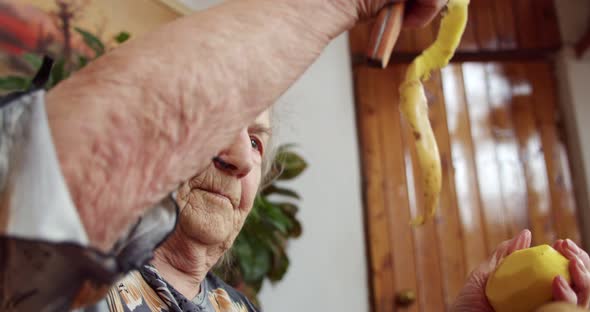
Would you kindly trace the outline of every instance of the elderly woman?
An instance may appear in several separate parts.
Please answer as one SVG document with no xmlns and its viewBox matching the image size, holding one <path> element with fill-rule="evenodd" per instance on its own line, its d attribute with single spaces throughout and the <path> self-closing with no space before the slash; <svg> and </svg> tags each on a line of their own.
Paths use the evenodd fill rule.
<svg viewBox="0 0 590 312">
<path fill-rule="evenodd" d="M 87 304 L 103 297 L 112 284 L 150 259 L 154 250 L 175 226 L 177 209 L 171 194 L 185 181 L 207 170 L 213 158 L 221 153 L 305 71 L 331 40 L 347 30 L 360 20 L 370 18 L 392 0 L 234 0 L 177 20 L 153 32 L 129 42 L 96 60 L 47 93 L 38 89 L 43 75 L 35 79 L 37 89 L 0 99 L 0 235 L 0 276 L 3 286 L 0 290 L 0 307 L 29 311 L 64 311 L 74 304 Z M 418 27 L 429 22 L 444 5 L 445 0 L 411 0 L 405 24 Z M 213 214 L 203 213 L 201 223 L 215 228 Z"/>
<path fill-rule="evenodd" d="M 265 165 L 270 136 L 270 121 L 268 112 L 264 112 L 250 125 L 242 130 L 232 144 L 218 154 L 204 171 L 181 185 L 176 194 L 176 200 L 180 206 L 178 221 L 175 230 L 157 250 L 151 263 L 128 275 L 117 283 L 110 291 L 105 302 L 88 309 L 92 311 L 100 310 L 117 312 L 130 311 L 257 311 L 246 298 L 214 276 L 209 271 L 230 247 L 241 229 L 248 214 L 252 208 L 264 171 Z"/>
<path fill-rule="evenodd" d="M 173 22 L 150 34 L 127 43 L 92 63 L 47 93 L 39 90 L 49 65 L 45 63 L 31 90 L 0 99 L 0 311 L 62 311 L 96 302 L 108 295 L 107 301 L 91 308 L 95 310 L 215 311 L 255 310 L 246 299 L 207 273 L 237 235 L 249 210 L 262 175 L 261 166 L 267 140 L 268 116 L 263 114 L 317 57 L 330 40 L 350 28 L 356 21 L 373 16 L 392 0 L 235 0 Z M 485 311 L 489 308 L 483 294 L 483 282 L 498 260 L 512 251 L 530 245 L 530 233 L 524 231 L 519 237 L 501 247 L 495 258 L 472 276 L 462 296 L 457 300 L 456 311 Z M 561 242 L 557 247 L 576 264 L 578 258 L 584 265 L 572 267 L 574 287 L 556 281 L 555 298 L 586 306 L 590 297 L 587 253 Z M 406 24 L 415 26 L 429 22 L 444 4 L 444 0 L 409 0 Z"/>
</svg>

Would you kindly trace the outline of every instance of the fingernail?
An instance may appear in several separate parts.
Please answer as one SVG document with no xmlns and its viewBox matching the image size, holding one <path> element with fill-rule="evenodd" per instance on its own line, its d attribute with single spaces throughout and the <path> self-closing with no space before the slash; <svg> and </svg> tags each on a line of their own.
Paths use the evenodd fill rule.
<svg viewBox="0 0 590 312">
<path fill-rule="evenodd" d="M 527 239 L 526 235 L 522 235 L 518 240 L 517 244 L 516 245 L 517 249 L 522 249 L 526 247 L 526 243 Z"/>
<path fill-rule="evenodd" d="M 566 239 L 566 246 L 567 248 L 572 254 L 577 255 L 579 251 L 578 248 L 574 242 L 569 239 Z"/>
<path fill-rule="evenodd" d="M 530 235 L 530 231 L 526 230 L 524 230 L 520 233 L 517 245 L 519 249 L 522 249 L 527 247 L 527 243 L 531 234 Z"/>
</svg>

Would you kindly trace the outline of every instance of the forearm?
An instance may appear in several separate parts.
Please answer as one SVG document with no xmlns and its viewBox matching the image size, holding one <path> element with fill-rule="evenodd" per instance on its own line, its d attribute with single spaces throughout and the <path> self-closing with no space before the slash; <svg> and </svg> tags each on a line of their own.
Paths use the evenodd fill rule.
<svg viewBox="0 0 590 312">
<path fill-rule="evenodd" d="M 240 129 L 271 105 L 316 58 L 331 38 L 342 32 L 354 22 L 354 17 L 346 14 L 346 10 L 335 10 L 331 1 L 299 0 L 234 0 L 212 9 L 176 21 L 151 34 L 131 42 L 102 57 L 48 93 L 48 116 L 61 167 L 71 193 L 93 245 L 106 250 L 144 210 L 157 202 L 180 183 L 204 168 L 218 151 L 229 144 Z"/>
</svg>

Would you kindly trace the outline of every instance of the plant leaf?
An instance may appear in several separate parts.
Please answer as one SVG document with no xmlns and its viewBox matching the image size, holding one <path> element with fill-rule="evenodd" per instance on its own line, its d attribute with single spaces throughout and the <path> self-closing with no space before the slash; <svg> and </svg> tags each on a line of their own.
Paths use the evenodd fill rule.
<svg viewBox="0 0 590 312">
<path fill-rule="evenodd" d="M 291 150 L 296 147 L 297 147 L 297 144 L 293 143 L 289 143 L 285 144 L 282 144 L 278 149 L 278 153 L 279 153 Z"/>
<path fill-rule="evenodd" d="M 6 77 L 0 77 L 0 90 L 10 91 L 14 91 L 23 90 L 27 89 L 30 83 L 30 79 L 25 77 L 17 76 L 8 76 Z"/>
<path fill-rule="evenodd" d="M 297 154 L 293 152 L 289 151 L 283 151 L 278 155 L 277 160 L 279 168 L 282 168 L 281 174 L 276 178 L 279 180 L 290 180 L 298 176 L 307 168 L 307 164 L 304 159 Z"/>
<path fill-rule="evenodd" d="M 260 303 L 257 297 L 260 288 L 259 286 L 258 291 L 256 288 L 257 284 L 253 285 L 247 284 L 243 284 L 236 288 L 239 292 L 245 295 L 255 306 L 259 307 Z M 262 281 L 261 279 L 260 286 L 262 285 Z"/>
<path fill-rule="evenodd" d="M 263 284 L 264 278 L 264 276 L 262 276 L 262 277 L 256 280 L 249 283 L 252 289 L 255 294 L 259 294 L 258 293 L 261 289 Z"/>
<path fill-rule="evenodd" d="M 238 261 L 244 280 L 248 282 L 255 282 L 263 278 L 270 269 L 271 263 L 269 251 L 265 246 L 252 237 L 242 236 L 240 240 L 241 242 L 237 250 L 236 251 L 239 255 Z"/>
<path fill-rule="evenodd" d="M 267 220 L 278 230 L 282 233 L 282 234 L 287 235 L 292 224 L 291 220 L 286 216 L 283 213 L 278 207 L 272 207 L 274 208 L 268 210 L 268 214 L 269 218 Z"/>
<path fill-rule="evenodd" d="M 126 41 L 130 38 L 130 34 L 127 32 L 123 31 L 123 32 L 118 33 L 114 38 L 116 42 L 120 44 Z"/>
<path fill-rule="evenodd" d="M 25 61 L 36 71 L 40 68 L 43 60 L 42 57 L 32 53 L 26 53 L 22 56 Z"/>
<path fill-rule="evenodd" d="M 287 233 L 289 237 L 296 238 L 300 237 L 302 233 L 302 227 L 300 221 L 295 217 L 299 209 L 295 204 L 284 202 L 286 203 L 280 203 L 276 204 L 290 220 L 290 226 Z"/>
<path fill-rule="evenodd" d="M 273 282 L 277 282 L 281 280 L 284 276 L 290 264 L 290 261 L 284 250 L 284 249 L 280 248 L 273 258 L 272 268 L 267 275 L 269 279 Z"/>
<path fill-rule="evenodd" d="M 273 194 L 276 194 L 297 199 L 301 199 L 298 193 L 292 190 L 284 188 L 278 187 L 274 184 L 271 184 L 262 191 L 262 194 L 266 196 Z"/>
<path fill-rule="evenodd" d="M 56 85 L 60 82 L 67 78 L 69 75 L 65 70 L 65 59 L 62 58 L 55 63 L 52 69 L 50 79 L 51 77 L 50 82 L 48 87 L 50 88 Z"/>
<path fill-rule="evenodd" d="M 302 226 L 298 219 L 293 218 L 292 223 L 293 221 L 293 226 L 291 227 L 289 232 L 289 236 L 293 238 L 298 238 L 301 236 L 302 232 Z"/>
<path fill-rule="evenodd" d="M 285 203 L 280 203 L 276 204 L 285 214 L 294 218 L 297 213 L 299 209 L 295 204 L 284 202 Z"/>
<path fill-rule="evenodd" d="M 81 69 L 87 65 L 89 60 L 88 59 L 87 57 L 83 56 L 78 56 L 78 70 Z"/>
<path fill-rule="evenodd" d="M 233 245 L 232 250 L 236 256 L 236 261 L 239 266 L 241 272 L 243 276 L 250 273 L 249 272 L 251 265 L 252 251 L 248 242 L 247 238 L 241 232 L 236 239 Z"/>
<path fill-rule="evenodd" d="M 97 57 L 101 56 L 105 51 L 105 47 L 101 40 L 97 37 L 91 33 L 85 30 L 78 27 L 73 28 L 82 36 L 85 43 L 85 44 L 95 52 Z"/>
</svg>

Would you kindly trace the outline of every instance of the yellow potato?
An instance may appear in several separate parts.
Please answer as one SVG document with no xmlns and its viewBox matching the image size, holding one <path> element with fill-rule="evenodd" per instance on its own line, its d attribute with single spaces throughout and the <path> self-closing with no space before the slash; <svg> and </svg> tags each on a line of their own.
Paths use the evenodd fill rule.
<svg viewBox="0 0 590 312">
<path fill-rule="evenodd" d="M 561 302 L 554 302 L 556 303 L 551 303 L 543 306 L 535 311 L 536 312 L 582 312 L 586 311 L 587 312 L 587 310 L 581 308 L 575 305 L 567 303 Z"/>
<path fill-rule="evenodd" d="M 552 283 L 555 277 L 560 275 L 570 282 L 568 266 L 569 261 L 562 255 L 550 246 L 545 245 L 521 250 L 515 252 L 504 259 L 496 270 L 489 278 L 486 287 L 486 297 L 496 312 L 531 312 L 552 300 Z"/>
<path fill-rule="evenodd" d="M 403 115 L 410 125 L 414 134 L 419 166 L 421 170 L 424 190 L 424 203 L 427 214 L 419 217 L 412 221 L 413 224 L 423 224 L 428 218 L 432 218 L 435 214 L 442 183 L 442 173 L 438 148 L 428 116 L 428 106 L 422 81 L 428 79 L 431 71 L 440 69 L 448 64 L 459 44 L 467 22 L 469 0 L 449 0 L 446 7 L 446 12 L 442 19 L 440 28 L 435 42 L 413 61 L 407 70 L 405 80 L 400 86 L 401 102 L 400 108 Z"/>
</svg>

